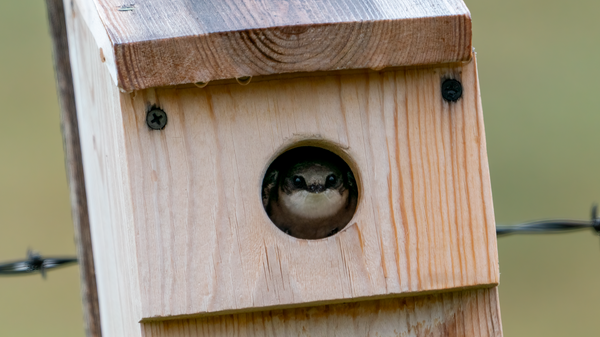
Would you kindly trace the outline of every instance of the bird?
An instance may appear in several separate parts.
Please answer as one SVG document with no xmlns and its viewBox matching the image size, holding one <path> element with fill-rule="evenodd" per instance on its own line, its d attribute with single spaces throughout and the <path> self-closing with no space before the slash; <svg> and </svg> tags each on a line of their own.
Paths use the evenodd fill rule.
<svg viewBox="0 0 600 337">
<path fill-rule="evenodd" d="M 262 199 L 265 210 L 273 223 L 282 231 L 294 237 L 302 239 L 318 239 L 328 237 L 342 230 L 351 220 L 357 207 L 358 193 L 356 181 L 352 171 L 345 161 L 332 152 L 318 147 L 304 146 L 287 151 L 277 158 L 268 168 L 262 186 Z"/>
</svg>

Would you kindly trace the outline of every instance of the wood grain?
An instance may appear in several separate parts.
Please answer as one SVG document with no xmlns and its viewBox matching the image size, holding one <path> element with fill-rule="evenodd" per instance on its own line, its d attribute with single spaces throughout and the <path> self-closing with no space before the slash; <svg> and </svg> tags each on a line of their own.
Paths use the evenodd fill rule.
<svg viewBox="0 0 600 337">
<path fill-rule="evenodd" d="M 152 0 L 136 2 L 125 11 L 123 0 L 75 0 L 81 8 L 94 36 L 107 59 L 106 63 L 118 86 L 127 92 L 146 88 L 250 76 L 297 72 L 349 69 L 382 69 L 386 67 L 465 61 L 471 57 L 471 21 L 469 12 L 462 0 L 317 0 L 295 1 L 263 0 L 259 1 L 233 0 L 190 1 L 186 0 Z"/>
<path fill-rule="evenodd" d="M 502 329 L 499 311 L 497 288 L 465 291 L 423 296 L 390 299 L 331 305 L 316 307 L 233 314 L 201 318 L 142 323 L 143 337 L 199 337 L 206 336 L 215 337 L 226 336 L 230 337 L 245 336 L 251 337 L 270 336 L 377 336 L 381 337 L 414 336 L 459 337 L 502 337 Z"/>
<path fill-rule="evenodd" d="M 132 204 L 127 198 L 130 193 L 123 146 L 124 136 L 119 106 L 120 96 L 100 58 L 95 41 L 84 21 L 82 13 L 71 1 L 67 0 L 64 3 L 69 43 L 69 53 L 72 71 L 83 166 L 85 171 L 85 179 L 94 262 L 96 274 L 101 329 L 103 336 L 123 336 L 132 337 L 141 336 L 139 322 L 140 316 L 140 297 L 133 224 L 131 217 Z"/>
<path fill-rule="evenodd" d="M 70 61 L 64 8 L 62 0 L 46 0 L 50 32 L 53 44 L 53 56 L 58 96 L 61 109 L 61 125 L 65 155 L 65 165 L 67 173 L 70 193 L 72 214 L 81 280 L 80 287 L 82 299 L 86 336 L 91 337 L 102 337 L 98 300 L 90 227 L 83 166 L 72 75 Z"/>
<path fill-rule="evenodd" d="M 262 81 L 248 85 L 228 84 L 195 88 L 156 88 L 121 96 L 125 149 L 132 202 L 143 318 L 153 319 L 236 310 L 296 306 L 471 287 L 491 287 L 498 283 L 496 240 L 485 141 L 475 62 L 464 65 Z M 308 242 L 285 235 L 271 223 L 261 205 L 260 188 L 264 172 L 272 160 L 285 149 L 300 144 L 317 144 L 336 152 L 349 161 L 359 179 L 360 201 L 351 224 L 333 237 Z M 463 81 L 464 97 L 452 105 L 441 99 L 441 80 L 452 76 Z M 152 104 L 163 108 L 170 119 L 164 131 L 154 131 L 145 126 L 145 113 Z"/>
<path fill-rule="evenodd" d="M 114 86 L 82 13 L 66 1 L 66 10 L 80 131 L 103 332 L 114 336 L 141 336 L 141 324 L 157 320 L 229 314 L 378 300 L 473 288 L 493 288 L 498 282 L 498 262 L 485 138 L 475 62 L 393 70 L 319 74 L 283 79 L 264 78 L 245 86 L 234 83 L 193 87 L 151 88 L 126 95 Z M 350 226 L 334 236 L 320 240 L 306 241 L 287 236 L 272 224 L 262 208 L 260 189 L 263 175 L 271 161 L 285 149 L 301 144 L 322 146 L 338 153 L 354 168 L 360 188 L 359 206 Z M 463 96 L 457 103 L 446 103 L 439 92 L 443 79 L 452 77 L 463 82 Z M 169 122 L 162 131 L 151 130 L 145 123 L 146 111 L 155 104 L 167 112 Z M 479 325 L 495 324 L 487 318 Z M 489 309 L 492 318 L 498 311 Z"/>
</svg>

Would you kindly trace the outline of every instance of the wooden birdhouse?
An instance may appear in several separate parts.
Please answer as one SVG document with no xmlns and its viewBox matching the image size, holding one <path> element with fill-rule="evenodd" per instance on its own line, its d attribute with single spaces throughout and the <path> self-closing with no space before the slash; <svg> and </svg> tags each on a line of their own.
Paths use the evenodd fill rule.
<svg viewBox="0 0 600 337">
<path fill-rule="evenodd" d="M 499 273 L 491 189 L 475 56 L 472 51 L 470 14 L 462 0 L 334 0 L 280 1 L 148 0 L 125 3 L 120 0 L 64 0 L 88 204 L 102 331 L 104 336 L 502 336 L 497 289 Z"/>
</svg>

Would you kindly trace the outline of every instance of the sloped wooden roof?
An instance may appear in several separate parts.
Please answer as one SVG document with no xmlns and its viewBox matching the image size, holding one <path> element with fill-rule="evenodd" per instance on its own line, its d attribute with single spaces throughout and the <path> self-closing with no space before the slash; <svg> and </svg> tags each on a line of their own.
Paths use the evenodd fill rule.
<svg viewBox="0 0 600 337">
<path fill-rule="evenodd" d="M 126 91 L 155 87 L 239 77 L 299 72 L 365 68 L 380 69 L 387 67 L 442 63 L 469 60 L 471 53 L 471 21 L 469 12 L 462 0 L 127 0 L 75 0 L 76 6 L 85 17 L 113 77 L 118 86 Z"/>
</svg>

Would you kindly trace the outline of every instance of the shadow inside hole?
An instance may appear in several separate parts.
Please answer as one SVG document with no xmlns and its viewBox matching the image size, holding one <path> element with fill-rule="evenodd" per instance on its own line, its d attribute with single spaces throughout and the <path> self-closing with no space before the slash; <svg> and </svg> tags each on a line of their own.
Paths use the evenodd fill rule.
<svg viewBox="0 0 600 337">
<path fill-rule="evenodd" d="M 345 228 L 352 218 L 356 209 L 358 197 L 358 190 L 356 180 L 352 171 L 346 162 L 333 152 L 317 147 L 305 146 L 292 149 L 282 154 L 274 160 L 267 170 L 262 185 L 262 199 L 265 210 L 274 224 L 281 230 L 291 236 L 302 239 L 319 239 L 333 235 Z"/>
</svg>

